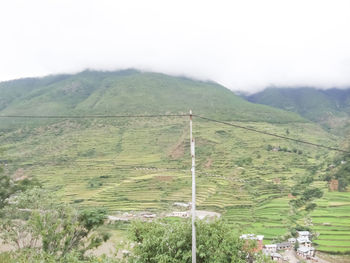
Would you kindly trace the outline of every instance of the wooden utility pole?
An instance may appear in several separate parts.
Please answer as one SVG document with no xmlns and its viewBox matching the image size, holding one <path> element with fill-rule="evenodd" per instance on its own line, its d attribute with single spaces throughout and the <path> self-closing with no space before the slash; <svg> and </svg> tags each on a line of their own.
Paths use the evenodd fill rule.
<svg viewBox="0 0 350 263">
<path fill-rule="evenodd" d="M 196 263 L 196 231 L 195 227 L 196 211 L 196 194 L 195 173 L 195 142 L 192 133 L 192 110 L 190 110 L 190 134 L 191 148 L 192 166 L 191 170 L 192 174 L 192 263 Z"/>
</svg>

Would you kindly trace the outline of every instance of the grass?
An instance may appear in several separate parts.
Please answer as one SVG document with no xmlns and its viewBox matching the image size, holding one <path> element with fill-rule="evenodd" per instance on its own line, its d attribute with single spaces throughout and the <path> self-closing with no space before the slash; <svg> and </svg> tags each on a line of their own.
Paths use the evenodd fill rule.
<svg viewBox="0 0 350 263">
<path fill-rule="evenodd" d="M 326 192 L 322 200 L 319 200 L 317 209 L 311 214 L 314 227 L 314 230 L 320 233 L 319 237 L 314 241 L 318 244 L 317 248 L 321 251 L 327 252 L 350 253 L 350 193 L 346 192 Z"/>
<path fill-rule="evenodd" d="M 345 90 L 337 89 L 322 90 L 314 88 L 309 88 L 301 87 L 299 88 L 268 88 L 262 91 L 248 97 L 249 100 L 255 102 L 295 112 L 309 119 L 319 121 L 324 121 L 330 115 L 342 117 L 349 113 L 349 109 L 347 101 L 350 95 L 350 89 Z"/>
<path fill-rule="evenodd" d="M 174 202 L 191 202 L 191 182 L 188 134 L 188 120 L 163 118 L 158 122 L 146 120 L 122 121 L 65 121 L 50 125 L 13 131 L 1 136 L 1 145 L 6 151 L 6 157 L 11 163 L 8 172 L 35 176 L 48 188 L 57 191 L 64 201 L 78 203 L 80 207 L 93 206 L 106 207 L 110 213 L 117 211 L 172 211 Z M 319 170 L 315 176 L 315 184 L 325 188 L 325 183 L 317 180 L 325 171 L 325 163 L 332 159 L 331 153 L 299 144 L 223 126 L 194 120 L 194 135 L 196 139 L 197 173 L 197 201 L 198 209 L 217 211 L 239 232 L 251 232 L 265 235 L 265 243 L 287 233 L 291 225 L 289 199 L 288 194 L 298 178 L 310 173 L 310 169 L 317 165 Z M 338 226 L 331 228 L 322 225 L 322 220 L 336 211 L 345 217 L 348 210 L 347 199 L 348 193 L 326 193 L 325 197 L 318 201 L 318 207 L 312 214 L 315 231 L 330 233 L 336 236 L 335 230 L 350 231 L 346 217 L 330 221 Z M 247 126 L 280 134 L 288 127 L 291 136 L 298 137 L 302 130 L 305 139 L 329 145 L 337 144 L 337 138 L 314 125 L 305 123 L 279 125 L 270 123 L 247 122 Z M 300 149 L 302 153 L 267 151 L 267 145 L 280 146 Z M 326 247 L 324 243 L 319 244 L 320 248 Z M 324 213 L 322 208 L 327 205 L 327 209 Z"/>
<path fill-rule="evenodd" d="M 0 163 L 7 162 L 6 172 L 17 178 L 25 176 L 38 178 L 46 188 L 56 191 L 63 201 L 75 203 L 82 207 L 92 206 L 105 207 L 111 214 L 117 211 L 172 211 L 174 202 L 191 202 L 191 166 L 188 118 L 163 118 L 47 120 L 8 120 L 0 124 L 0 148 L 6 152 Z M 220 212 L 238 233 L 249 232 L 265 235 L 265 243 L 287 233 L 292 225 L 297 223 L 305 225 L 305 219 L 311 218 L 313 230 L 320 233 L 318 241 L 320 250 L 331 252 L 347 252 L 350 246 L 345 237 L 350 231 L 347 221 L 349 213 L 349 193 L 328 193 L 326 183 L 320 179 L 328 173 L 327 168 L 333 161 L 335 154 L 326 150 L 259 134 L 194 118 L 194 136 L 196 143 L 196 161 L 197 203 L 198 209 Z M 196 114 L 227 120 L 240 120 L 239 125 L 338 148 L 344 139 L 328 132 L 294 114 L 247 102 L 217 84 L 199 82 L 182 78 L 175 78 L 159 74 L 128 71 L 103 73 L 90 72 L 38 80 L 21 80 L 28 85 L 12 82 L 0 84 L 0 114 L 115 114 L 184 113 L 191 107 Z M 313 178 L 312 186 L 320 188 L 326 193 L 317 203 L 317 209 L 310 214 L 302 210 L 297 215 L 293 214 L 289 205 L 291 189 L 298 181 L 308 176 Z M 345 239 L 344 248 L 336 242 Z M 279 147 L 286 151 L 268 150 Z"/>
</svg>

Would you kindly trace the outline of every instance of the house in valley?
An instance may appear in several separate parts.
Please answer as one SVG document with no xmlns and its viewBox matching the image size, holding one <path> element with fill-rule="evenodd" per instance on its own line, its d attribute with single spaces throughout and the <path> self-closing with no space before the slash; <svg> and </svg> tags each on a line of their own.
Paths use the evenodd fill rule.
<svg viewBox="0 0 350 263">
<path fill-rule="evenodd" d="M 296 243 L 296 238 L 289 238 L 288 241 L 289 243 L 294 244 Z"/>
<path fill-rule="evenodd" d="M 313 247 L 308 247 L 302 246 L 298 248 L 297 251 L 298 256 L 305 258 L 305 259 L 309 259 L 314 257 L 315 255 L 315 248 Z"/>
<path fill-rule="evenodd" d="M 311 245 L 312 243 L 308 237 L 299 237 L 298 239 L 297 237 L 297 242 L 298 242 L 300 246 L 311 247 Z"/>
<path fill-rule="evenodd" d="M 298 237 L 305 237 L 310 238 L 311 235 L 309 231 L 297 231 L 298 235 Z"/>
<path fill-rule="evenodd" d="M 281 242 L 283 243 L 278 243 L 277 246 L 277 250 L 288 250 L 292 248 L 292 244 L 289 242 Z"/>
<path fill-rule="evenodd" d="M 277 252 L 277 245 L 275 244 L 266 244 L 268 245 L 264 245 L 263 250 L 265 254 L 268 254 Z"/>
<path fill-rule="evenodd" d="M 283 259 L 281 254 L 277 253 L 271 253 L 270 256 L 273 261 L 279 262 L 283 262 Z"/>
</svg>

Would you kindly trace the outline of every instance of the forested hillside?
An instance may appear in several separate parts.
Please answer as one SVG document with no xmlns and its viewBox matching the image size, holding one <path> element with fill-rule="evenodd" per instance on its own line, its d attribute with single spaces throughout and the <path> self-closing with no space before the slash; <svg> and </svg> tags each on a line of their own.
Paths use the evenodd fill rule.
<svg viewBox="0 0 350 263">
<path fill-rule="evenodd" d="M 1 118 L 0 131 L 0 148 L 4 153 L 1 162 L 6 174 L 17 180 L 25 178 L 37 178 L 44 188 L 54 191 L 64 200 L 84 207 L 105 207 L 110 214 L 128 211 L 151 211 L 157 214 L 175 211 L 174 202 L 189 202 L 191 198 L 191 186 L 189 136 L 189 116 L 111 118 L 117 115 L 187 114 L 190 108 L 196 114 L 237 124 L 246 127 L 327 146 L 343 148 L 345 138 L 331 133 L 296 113 L 248 102 L 218 84 L 159 74 L 130 70 L 117 72 L 105 72 L 85 71 L 79 74 L 54 76 L 37 79 L 26 79 L 0 83 L 0 115 L 7 118 Z M 319 250 L 344 253 L 350 250 L 350 241 L 345 237 L 350 230 L 349 220 L 350 204 L 348 192 L 328 192 L 328 183 L 325 179 L 329 172 L 329 165 L 336 165 L 338 169 L 342 164 L 333 162 L 338 156 L 336 152 L 201 119 L 194 117 L 193 128 L 196 146 L 198 209 L 219 212 L 228 223 L 238 232 L 252 232 L 265 235 L 265 242 L 271 242 L 302 226 L 320 234 Z M 65 115 L 67 118 L 19 118 L 20 114 L 28 117 Z M 89 115 L 105 115 L 107 118 L 68 118 L 73 115 L 83 117 Z"/>
<path fill-rule="evenodd" d="M 0 83 L 0 115 L 17 115 L 21 114 L 30 115 L 49 115 L 66 114 L 70 115 L 103 114 L 109 114 L 116 115 L 120 114 L 185 113 L 192 109 L 194 113 L 207 115 L 227 120 L 281 122 L 304 121 L 300 116 L 266 106 L 249 103 L 224 87 L 214 83 L 197 81 L 181 77 L 175 77 L 154 73 L 145 73 L 134 70 L 124 70 L 126 71 L 108 72 L 85 71 L 75 75 L 66 75 L 52 76 L 36 79 L 23 79 Z"/>
<path fill-rule="evenodd" d="M 348 118 L 350 113 L 350 89 L 336 89 L 336 88 L 324 90 L 309 87 L 293 88 L 268 88 L 260 92 L 247 96 L 248 101 L 271 106 L 300 114 L 302 116 L 313 121 L 331 124 L 338 118 Z"/>
</svg>

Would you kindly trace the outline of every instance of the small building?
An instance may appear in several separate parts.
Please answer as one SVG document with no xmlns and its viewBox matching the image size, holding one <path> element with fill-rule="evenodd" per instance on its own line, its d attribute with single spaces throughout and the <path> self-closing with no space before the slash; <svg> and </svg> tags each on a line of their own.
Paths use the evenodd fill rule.
<svg viewBox="0 0 350 263">
<path fill-rule="evenodd" d="M 296 243 L 296 238 L 289 238 L 288 241 L 289 243 L 294 244 Z"/>
<path fill-rule="evenodd" d="M 297 231 L 298 235 L 298 237 L 305 237 L 309 238 L 310 236 L 310 232 L 308 231 Z"/>
<path fill-rule="evenodd" d="M 277 246 L 277 250 L 288 250 L 292 248 L 292 244 L 289 242 L 281 242 L 283 243 L 278 243 Z"/>
<path fill-rule="evenodd" d="M 300 246 L 311 247 L 312 242 L 310 241 L 308 237 L 301 237 L 297 238 L 297 240 Z"/>
<path fill-rule="evenodd" d="M 315 256 L 315 248 L 313 247 L 308 247 L 302 246 L 297 249 L 297 254 L 302 257 L 306 259 L 309 258 L 311 258 Z"/>
<path fill-rule="evenodd" d="M 339 187 L 339 180 L 335 179 L 331 179 L 329 182 L 329 190 L 332 191 L 338 191 Z"/>
<path fill-rule="evenodd" d="M 270 256 L 273 261 L 282 262 L 283 260 L 282 255 L 278 253 L 271 253 Z"/>
<path fill-rule="evenodd" d="M 277 252 L 277 245 L 275 244 L 266 244 L 268 245 L 264 245 L 263 249 L 266 254 L 274 253 Z"/>
</svg>

